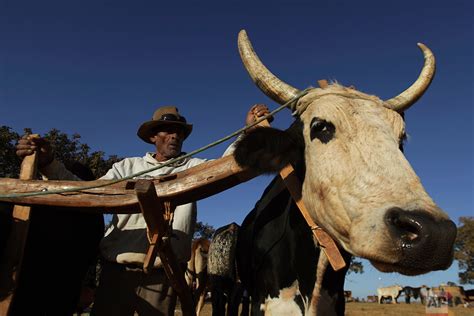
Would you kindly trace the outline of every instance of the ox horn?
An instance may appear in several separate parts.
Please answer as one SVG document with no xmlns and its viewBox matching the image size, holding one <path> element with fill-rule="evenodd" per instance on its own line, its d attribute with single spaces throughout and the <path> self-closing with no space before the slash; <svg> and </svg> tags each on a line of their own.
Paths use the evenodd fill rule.
<svg viewBox="0 0 474 316">
<path fill-rule="evenodd" d="M 399 95 L 384 102 L 385 107 L 389 108 L 398 112 L 402 112 L 406 110 L 420 98 L 424 93 L 429 86 L 431 82 L 434 77 L 435 71 L 435 58 L 431 50 L 422 43 L 418 43 L 419 48 L 420 48 L 424 55 L 424 65 L 417 80 L 407 89 L 401 93 Z"/>
<path fill-rule="evenodd" d="M 245 30 L 240 30 L 238 37 L 238 45 L 241 58 L 247 71 L 252 79 L 262 92 L 275 101 L 280 104 L 284 104 L 298 95 L 299 90 L 282 81 L 267 69 L 259 59 L 254 50 Z"/>
</svg>

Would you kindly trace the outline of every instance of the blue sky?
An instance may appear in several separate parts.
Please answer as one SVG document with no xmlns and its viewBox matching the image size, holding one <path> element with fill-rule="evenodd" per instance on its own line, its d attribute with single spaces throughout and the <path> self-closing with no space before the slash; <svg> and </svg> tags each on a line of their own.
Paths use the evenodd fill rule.
<svg viewBox="0 0 474 316">
<path fill-rule="evenodd" d="M 209 143 L 242 127 L 247 109 L 254 103 L 266 103 L 273 109 L 277 105 L 261 93 L 250 80 L 239 58 L 236 41 L 239 30 L 246 29 L 260 58 L 280 78 L 299 88 L 315 85 L 318 79 L 336 80 L 345 85 L 354 85 L 360 90 L 387 99 L 401 92 L 417 78 L 424 59 L 415 43 L 422 42 L 432 49 L 437 59 L 437 74 L 430 88 L 422 99 L 405 114 L 410 139 L 406 145 L 406 155 L 430 195 L 457 223 L 460 216 L 473 216 L 473 23 L 473 6 L 471 1 L 230 1 L 120 1 L 42 1 L 2 0 L 0 6 L 0 123 L 20 132 L 28 126 L 38 133 L 44 133 L 53 127 L 69 134 L 78 133 L 93 149 L 125 157 L 140 156 L 153 148 L 137 139 L 136 132 L 139 125 L 150 118 L 157 106 L 174 103 L 195 127 L 184 149 L 190 151 Z M 199 220 L 218 227 L 233 221 L 240 223 L 259 197 L 271 177 L 263 176 L 199 203 Z M 365 274 L 347 276 L 346 288 L 352 290 L 355 296 L 374 294 L 377 286 L 398 283 L 405 285 L 437 285 L 442 282 L 458 281 L 456 263 L 449 270 L 416 277 L 404 277 L 397 274 L 381 274 L 365 261 Z M 290 124 L 291 116 L 283 112 L 275 118 L 274 126 L 284 128 Z M 207 158 L 218 158 L 228 143 L 198 155 Z"/>
</svg>

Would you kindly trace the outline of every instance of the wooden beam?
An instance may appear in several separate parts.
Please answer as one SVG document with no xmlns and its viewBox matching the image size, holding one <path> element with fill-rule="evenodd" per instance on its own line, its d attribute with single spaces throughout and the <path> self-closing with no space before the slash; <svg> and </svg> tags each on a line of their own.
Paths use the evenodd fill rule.
<svg viewBox="0 0 474 316">
<path fill-rule="evenodd" d="M 232 155 L 204 163 L 179 173 L 157 178 L 152 181 L 159 197 L 168 200 L 172 200 L 175 205 L 179 205 L 202 199 L 216 194 L 255 177 L 259 174 L 252 170 L 239 167 Z M 10 202 L 23 205 L 39 205 L 72 207 L 91 208 L 91 212 L 108 213 L 139 213 L 140 210 L 134 188 L 137 180 L 129 180 L 108 186 L 76 192 L 13 198 L 0 196 L 0 201 Z M 110 183 L 110 180 L 83 181 L 61 181 L 51 180 L 47 181 L 37 180 L 22 180 L 6 178 L 0 178 L 0 194 L 22 193 L 57 190 Z"/>
</svg>

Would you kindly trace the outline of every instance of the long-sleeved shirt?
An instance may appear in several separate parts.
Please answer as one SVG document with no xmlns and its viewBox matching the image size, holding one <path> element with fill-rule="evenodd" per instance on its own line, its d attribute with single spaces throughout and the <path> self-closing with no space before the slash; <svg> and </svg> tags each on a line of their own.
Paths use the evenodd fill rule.
<svg viewBox="0 0 474 316">
<path fill-rule="evenodd" d="M 100 244 L 101 254 L 108 261 L 126 264 L 133 264 L 142 265 L 144 261 L 149 244 L 146 228 L 146 223 L 142 214 L 114 214 L 103 239 Z M 197 215 L 197 209 L 196 202 L 177 206 L 174 212 L 172 227 L 171 246 L 179 262 L 187 262 L 190 257 L 191 246 Z M 100 179 L 104 180 L 119 179 L 157 166 L 166 162 L 159 162 L 153 157 L 153 153 L 146 153 L 145 157 L 126 158 L 114 164 L 110 170 Z M 139 178 L 152 178 L 175 173 L 185 170 L 207 161 L 206 159 L 194 158 L 185 158 L 173 164 L 150 172 L 140 176 Z M 51 164 L 45 167 L 41 171 L 45 178 L 52 180 L 79 180 L 76 176 L 67 170 L 62 163 L 54 160 Z M 225 152 L 223 157 L 233 152 L 235 144 L 233 142 Z M 161 266 L 161 260 L 157 256 L 154 266 Z"/>
</svg>

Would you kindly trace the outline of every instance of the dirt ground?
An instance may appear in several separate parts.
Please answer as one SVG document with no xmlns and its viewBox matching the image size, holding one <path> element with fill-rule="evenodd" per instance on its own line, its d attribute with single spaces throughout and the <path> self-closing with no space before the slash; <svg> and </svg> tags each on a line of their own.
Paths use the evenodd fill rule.
<svg viewBox="0 0 474 316">
<path fill-rule="evenodd" d="M 345 315 L 348 316 L 420 316 L 426 316 L 425 307 L 419 303 L 408 304 L 402 303 L 395 305 L 390 304 L 366 303 L 353 303 L 346 303 L 346 310 Z M 474 307 L 468 308 L 464 308 L 461 304 L 455 307 L 449 308 L 449 316 L 474 316 Z M 212 310 L 210 302 L 207 302 L 204 307 L 200 315 L 201 316 L 212 316 Z M 177 316 L 182 315 L 178 305 L 175 314 Z M 80 315 L 83 316 L 89 316 L 88 312 Z"/>
<path fill-rule="evenodd" d="M 390 304 L 366 303 L 347 303 L 345 316 L 381 316 L 379 315 L 388 316 L 425 316 L 425 307 L 419 303 L 409 304 L 402 303 L 395 305 Z M 474 308 L 465 308 L 461 305 L 451 308 L 449 316 L 474 316 Z M 207 302 L 200 316 L 211 316 L 212 314 L 211 304 Z M 177 312 L 176 315 L 180 315 L 182 313 Z"/>
</svg>

